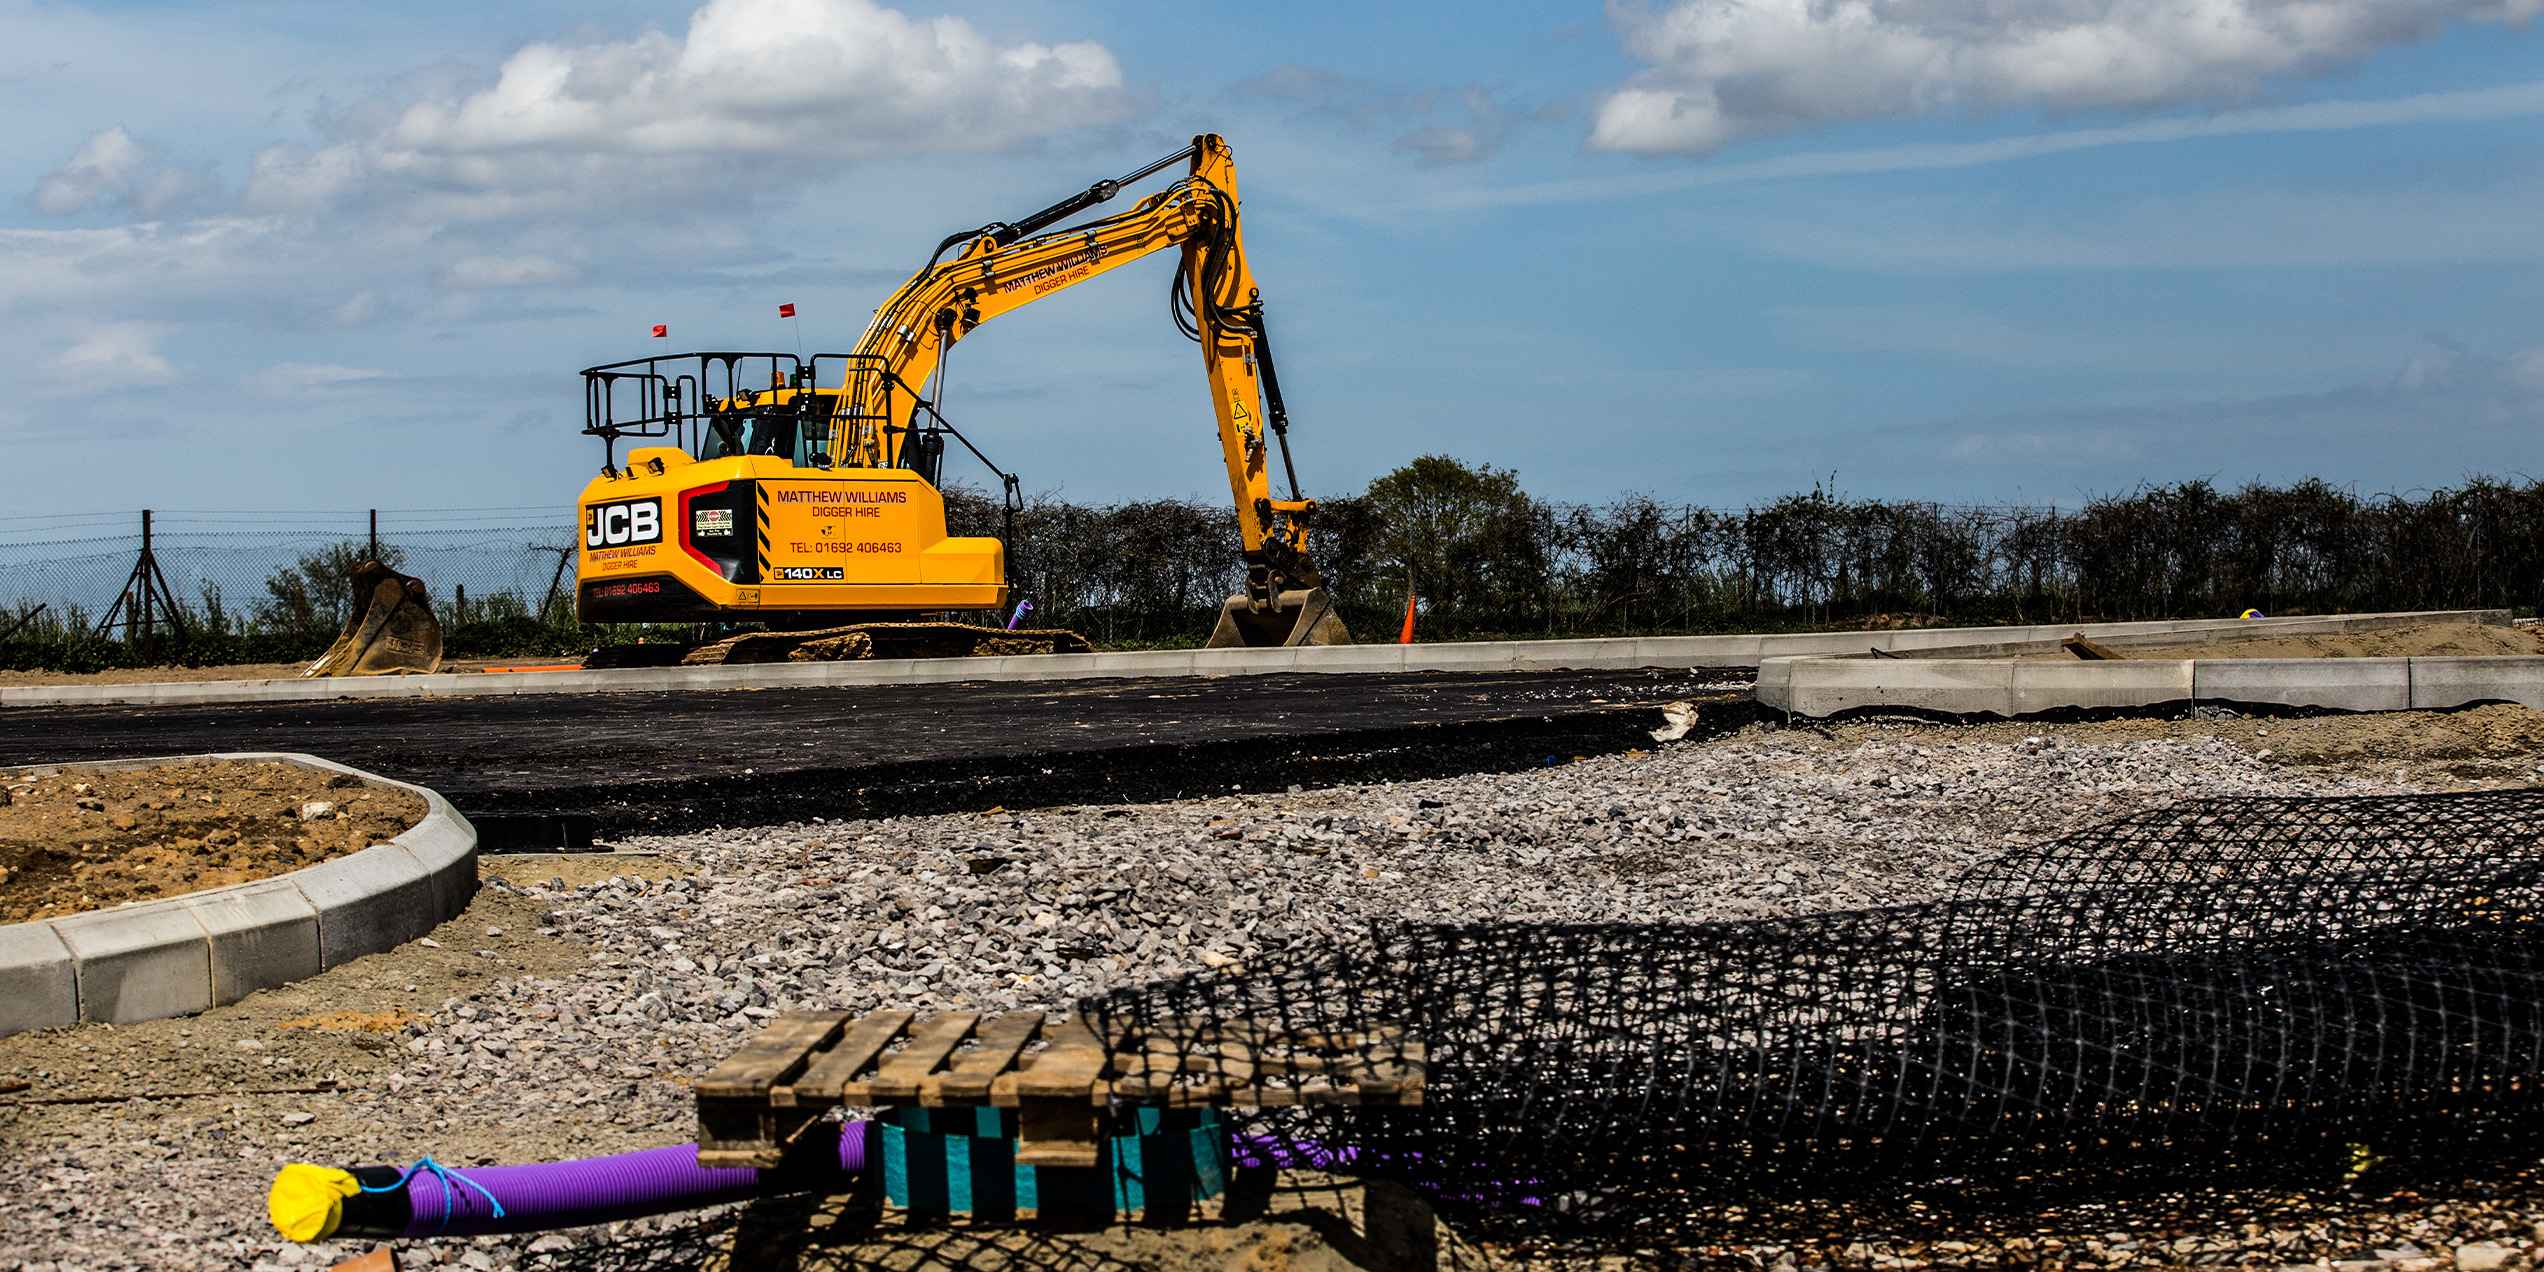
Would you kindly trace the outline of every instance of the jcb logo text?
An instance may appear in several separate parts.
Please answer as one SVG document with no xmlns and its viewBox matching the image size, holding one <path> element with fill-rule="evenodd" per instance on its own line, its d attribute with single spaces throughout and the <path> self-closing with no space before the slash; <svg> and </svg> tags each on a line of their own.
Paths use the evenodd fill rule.
<svg viewBox="0 0 2544 1272">
<path fill-rule="evenodd" d="M 586 510 L 585 541 L 588 548 L 659 542 L 662 538 L 659 498 L 591 506 Z"/>
</svg>

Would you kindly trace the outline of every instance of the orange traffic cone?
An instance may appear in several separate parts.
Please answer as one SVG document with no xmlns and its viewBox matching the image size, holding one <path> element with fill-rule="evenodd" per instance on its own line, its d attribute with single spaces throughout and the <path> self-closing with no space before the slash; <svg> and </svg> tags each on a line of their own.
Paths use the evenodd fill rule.
<svg viewBox="0 0 2544 1272">
<path fill-rule="evenodd" d="M 1416 598 L 1409 594 L 1402 630 L 1399 641 L 1400 645 L 1414 643 Z"/>
</svg>

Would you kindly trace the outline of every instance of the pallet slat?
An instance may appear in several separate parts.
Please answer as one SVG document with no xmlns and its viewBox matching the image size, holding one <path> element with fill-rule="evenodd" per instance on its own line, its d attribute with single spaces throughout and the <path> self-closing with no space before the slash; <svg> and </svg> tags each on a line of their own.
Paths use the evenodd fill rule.
<svg viewBox="0 0 2544 1272">
<path fill-rule="evenodd" d="M 792 1012 L 778 1017 L 697 1083 L 693 1089 L 703 1097 L 759 1099 L 803 1070 L 809 1055 L 838 1036 L 850 1013 L 833 1011 Z"/>
<path fill-rule="evenodd" d="M 1103 1072 L 1109 1056 L 1093 1032 L 1078 1018 L 1074 1017 L 1044 1032 L 1051 1046 L 1034 1056 L 1019 1075 L 1018 1092 L 1024 1098 L 1062 1098 L 1087 1096 Z"/>
<path fill-rule="evenodd" d="M 1099 1160 L 1094 1103 L 1109 1057 L 1107 1048 L 1081 1018 L 1074 1016 L 1044 1032 L 1050 1045 L 1034 1057 L 1018 1076 L 1019 1134 L 1016 1161 L 1022 1166 L 1091 1167 Z"/>
<path fill-rule="evenodd" d="M 912 1033 L 906 1048 L 883 1059 L 875 1076 L 862 1085 L 869 1101 L 901 1101 L 916 1097 L 923 1082 L 972 1032 L 980 1017 L 978 1012 L 943 1012 L 934 1016 Z"/>
<path fill-rule="evenodd" d="M 957 1057 L 947 1073 L 929 1079 L 921 1088 L 922 1100 L 980 1101 L 990 1099 L 992 1082 L 1013 1065 L 1022 1049 L 1036 1038 L 1046 1024 L 1045 1014 L 1038 1010 L 1003 1013 L 976 1029 L 974 1049 Z"/>
<path fill-rule="evenodd" d="M 846 1089 L 907 1027 L 916 1013 L 903 1009 L 883 1009 L 868 1014 L 848 1029 L 837 1045 L 814 1060 L 791 1087 L 798 1102 L 808 1099 L 838 1103 Z"/>
</svg>

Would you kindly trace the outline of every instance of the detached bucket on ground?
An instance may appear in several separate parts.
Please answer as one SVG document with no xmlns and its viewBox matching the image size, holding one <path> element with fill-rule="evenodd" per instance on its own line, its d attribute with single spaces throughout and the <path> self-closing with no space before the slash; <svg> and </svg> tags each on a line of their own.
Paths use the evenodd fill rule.
<svg viewBox="0 0 2544 1272">
<path fill-rule="evenodd" d="M 1270 605 L 1259 604 L 1246 594 L 1227 598 L 1206 648 L 1329 646 L 1354 644 L 1353 640 L 1323 587 L 1278 592 Z"/>
<path fill-rule="evenodd" d="M 431 673 L 439 669 L 442 655 L 442 634 L 423 581 L 394 571 L 377 560 L 365 560 L 351 575 L 352 602 L 344 629 L 332 646 L 302 674 L 306 677 L 325 677 Z"/>
</svg>

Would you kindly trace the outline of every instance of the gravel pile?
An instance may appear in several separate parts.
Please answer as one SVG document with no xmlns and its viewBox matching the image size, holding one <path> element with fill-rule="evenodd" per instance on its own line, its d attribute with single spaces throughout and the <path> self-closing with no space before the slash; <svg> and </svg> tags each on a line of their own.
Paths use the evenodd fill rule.
<svg viewBox="0 0 2544 1272">
<path fill-rule="evenodd" d="M 696 877 L 584 890 L 556 912 L 559 931 L 599 943 L 646 1015 L 740 1028 L 743 1012 L 804 1005 L 1053 1006 L 1111 987 L 1365 932 L 1372 920 L 1715 920 L 1898 903 L 1933 896 L 1957 871 L 1997 850 L 2183 795 L 2328 793 L 2378 788 L 2275 770 L 2228 744 L 2206 741 L 2075 747 L 2046 737 L 2012 745 L 1924 746 L 1904 738 L 1840 750 L 1808 734 L 1768 734 L 1746 743 L 1589 760 L 1539 772 L 1168 804 L 737 829 L 632 843 L 693 867 Z"/>
<path fill-rule="evenodd" d="M 1180 802 L 723 830 L 626 844 L 660 856 L 652 868 L 581 887 L 512 878 L 437 935 L 443 942 L 508 939 L 486 916 L 508 912 L 565 947 L 547 967 L 483 978 L 417 1020 L 335 1055 L 352 1094 L 291 1104 L 313 1112 L 251 1122 L 238 1101 L 152 1113 L 27 1110 L 0 1113 L 0 1269 L 323 1267 L 362 1246 L 282 1246 L 262 1220 L 262 1190 L 280 1161 L 405 1162 L 427 1151 L 454 1165 L 622 1151 L 691 1137 L 686 1081 L 729 1053 L 761 1021 L 793 1006 L 1056 1007 L 1111 986 L 1262 957 L 1289 946 L 1353 936 L 1378 920 L 1595 920 L 1728 919 L 1910 901 L 1935 895 L 1956 872 L 2004 847 L 2188 795 L 2360 793 L 2393 788 L 2271 765 L 2222 740 L 1939 742 L 1932 731 L 1903 726 L 1842 747 L 1820 734 L 1768 731 L 1507 775 Z M 537 1267 L 605 1232 L 429 1244 L 446 1260 L 481 1269 Z M 227 1107 L 235 1137 L 201 1132 Z"/>
</svg>

